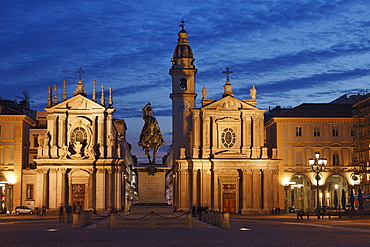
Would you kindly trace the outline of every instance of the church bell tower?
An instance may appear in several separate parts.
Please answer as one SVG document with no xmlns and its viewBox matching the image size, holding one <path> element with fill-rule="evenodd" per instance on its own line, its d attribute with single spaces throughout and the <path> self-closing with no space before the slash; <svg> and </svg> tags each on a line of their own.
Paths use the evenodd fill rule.
<svg viewBox="0 0 370 247">
<path fill-rule="evenodd" d="M 180 148 L 186 148 L 186 156 L 190 158 L 190 133 L 192 122 L 190 109 L 195 108 L 195 100 L 196 96 L 195 91 L 195 80 L 194 78 L 197 70 L 193 64 L 194 60 L 192 50 L 188 42 L 188 34 L 184 28 L 184 20 L 180 26 L 182 29 L 178 34 L 178 42 L 171 60 L 172 66 L 168 73 L 172 76 L 172 93 L 169 95 L 172 100 L 172 144 L 174 159 L 178 159 L 180 156 Z"/>
</svg>

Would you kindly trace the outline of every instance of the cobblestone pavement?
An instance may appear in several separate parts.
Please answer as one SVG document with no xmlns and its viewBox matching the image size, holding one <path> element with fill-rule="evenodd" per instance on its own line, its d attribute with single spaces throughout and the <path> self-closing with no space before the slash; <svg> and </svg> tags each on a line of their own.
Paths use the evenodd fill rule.
<svg viewBox="0 0 370 247">
<path fill-rule="evenodd" d="M 81 229 L 71 229 L 71 223 L 59 223 L 58 217 L 50 216 L 38 219 L 34 216 L 0 216 L 0 246 L 101 246 L 105 247 L 110 246 L 367 246 L 370 239 L 370 217 L 340 218 L 336 217 L 321 219 L 314 218 L 297 220 L 295 215 L 279 215 L 257 216 L 231 215 L 231 229 L 223 229 L 216 227 L 185 229 L 156 229 L 152 230 L 136 229 L 95 229 L 94 225 Z"/>
</svg>

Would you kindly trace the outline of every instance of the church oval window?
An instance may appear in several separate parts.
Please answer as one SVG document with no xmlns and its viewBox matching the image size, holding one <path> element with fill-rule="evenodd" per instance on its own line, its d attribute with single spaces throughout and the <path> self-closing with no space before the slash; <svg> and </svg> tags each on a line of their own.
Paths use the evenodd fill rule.
<svg viewBox="0 0 370 247">
<path fill-rule="evenodd" d="M 71 141 L 72 143 L 76 143 L 77 141 L 81 143 L 85 143 L 83 142 L 87 140 L 87 133 L 85 129 L 81 127 L 77 127 L 72 131 L 71 136 Z"/>
<path fill-rule="evenodd" d="M 235 143 L 236 139 L 236 136 L 234 130 L 231 128 L 224 128 L 221 135 L 221 141 L 224 147 L 229 148 L 233 147 Z"/>
</svg>

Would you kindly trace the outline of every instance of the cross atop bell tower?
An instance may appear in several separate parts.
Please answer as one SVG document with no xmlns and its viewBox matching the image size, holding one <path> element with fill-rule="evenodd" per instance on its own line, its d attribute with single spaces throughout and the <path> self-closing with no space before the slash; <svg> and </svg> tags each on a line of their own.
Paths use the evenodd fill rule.
<svg viewBox="0 0 370 247">
<path fill-rule="evenodd" d="M 232 92 L 232 86 L 230 82 L 229 75 L 230 74 L 234 72 L 232 70 L 231 72 L 227 66 L 226 71 L 221 72 L 225 74 L 226 74 L 226 83 L 224 85 L 224 92 L 222 96 L 223 97 L 230 95 L 230 96 L 234 96 L 234 94 Z"/>
<path fill-rule="evenodd" d="M 174 50 L 173 56 L 171 60 L 172 66 L 168 73 L 172 76 L 172 93 L 169 95 L 172 100 L 172 124 L 173 128 L 172 135 L 172 146 L 174 159 L 178 159 L 180 155 L 180 148 L 186 148 L 186 156 L 190 157 L 190 141 L 189 137 L 192 121 L 190 109 L 195 109 L 195 100 L 196 96 L 195 91 L 195 75 L 197 71 L 193 63 L 195 60 L 193 57 L 193 53 L 188 41 L 188 34 L 184 28 L 184 21 L 181 21 L 180 25 L 181 29 L 178 33 L 177 45 Z"/>
</svg>

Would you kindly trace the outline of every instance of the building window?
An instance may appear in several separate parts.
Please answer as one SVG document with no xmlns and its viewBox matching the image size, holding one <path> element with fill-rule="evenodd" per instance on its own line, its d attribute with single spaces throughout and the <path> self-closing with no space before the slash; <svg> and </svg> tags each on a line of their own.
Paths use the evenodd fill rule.
<svg viewBox="0 0 370 247">
<path fill-rule="evenodd" d="M 339 166 L 339 154 L 333 154 L 333 166 Z"/>
<path fill-rule="evenodd" d="M 72 132 L 71 137 L 71 141 L 72 143 L 76 143 L 77 141 L 81 143 L 84 143 L 87 139 L 87 133 L 85 129 L 81 127 L 76 127 Z"/>
<path fill-rule="evenodd" d="M 339 136 L 339 135 L 338 132 L 339 134 L 338 127 L 333 127 L 332 130 L 332 136 L 335 137 Z"/>
<path fill-rule="evenodd" d="M 229 148 L 233 147 L 235 143 L 236 137 L 234 130 L 231 128 L 224 128 L 223 131 L 221 135 L 221 141 L 224 147 Z"/>
<path fill-rule="evenodd" d="M 27 184 L 27 199 L 33 199 L 33 191 L 34 193 L 33 188 L 33 184 Z"/>
<path fill-rule="evenodd" d="M 302 136 L 302 127 L 296 127 L 296 136 Z"/>
<path fill-rule="evenodd" d="M 315 137 L 319 137 L 320 135 L 320 127 L 319 126 L 315 126 L 314 129 L 314 135 Z"/>
<path fill-rule="evenodd" d="M 355 137 L 356 135 L 356 131 L 357 130 L 353 129 L 351 131 L 351 137 Z"/>
<path fill-rule="evenodd" d="M 187 90 L 187 80 L 184 78 L 183 78 L 180 80 L 179 89 L 183 91 L 186 90 Z"/>
</svg>

